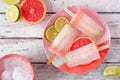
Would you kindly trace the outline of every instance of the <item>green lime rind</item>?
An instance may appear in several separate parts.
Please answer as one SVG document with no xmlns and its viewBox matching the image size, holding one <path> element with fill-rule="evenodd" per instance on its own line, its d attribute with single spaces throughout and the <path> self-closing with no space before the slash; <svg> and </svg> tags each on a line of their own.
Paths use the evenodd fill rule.
<svg viewBox="0 0 120 80">
<path fill-rule="evenodd" d="M 58 34 L 59 33 L 55 30 L 54 25 L 50 25 L 52 26 L 48 26 L 45 31 L 45 36 L 48 41 L 52 42 Z"/>
<path fill-rule="evenodd" d="M 16 7 L 18 8 L 18 12 L 19 12 L 17 20 L 14 22 L 17 22 L 20 18 L 21 16 L 20 9 L 17 5 Z"/>
<path fill-rule="evenodd" d="M 19 0 L 3 0 L 5 3 L 13 5 L 13 4 L 17 4 L 21 1 Z"/>
<path fill-rule="evenodd" d="M 15 22 L 19 20 L 20 16 L 20 12 L 19 8 L 15 5 L 10 5 L 6 10 L 6 16 L 7 20 L 11 22 Z"/>
<path fill-rule="evenodd" d="M 58 32 L 60 32 L 62 28 L 63 28 L 65 24 L 69 23 L 69 22 L 67 18 L 62 16 L 62 17 L 57 18 L 54 24 L 55 30 Z"/>
<path fill-rule="evenodd" d="M 105 68 L 103 74 L 105 77 L 110 78 L 119 77 L 120 75 L 120 67 L 116 66 L 109 66 Z"/>
</svg>

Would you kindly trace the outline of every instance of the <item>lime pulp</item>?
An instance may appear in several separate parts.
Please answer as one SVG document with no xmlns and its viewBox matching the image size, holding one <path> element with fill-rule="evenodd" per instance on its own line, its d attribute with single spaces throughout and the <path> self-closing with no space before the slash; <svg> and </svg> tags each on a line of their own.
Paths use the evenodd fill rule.
<svg viewBox="0 0 120 80">
<path fill-rule="evenodd" d="M 10 4 L 16 4 L 20 2 L 20 0 L 3 0 L 5 3 Z"/>
<path fill-rule="evenodd" d="M 13 22 L 17 21 L 20 17 L 20 12 L 18 7 L 14 5 L 11 5 L 7 8 L 6 12 L 6 16 L 7 20 Z"/>
<path fill-rule="evenodd" d="M 120 75 L 120 67 L 116 66 L 109 66 L 105 68 L 103 74 L 105 77 L 110 78 L 119 77 Z"/>
</svg>

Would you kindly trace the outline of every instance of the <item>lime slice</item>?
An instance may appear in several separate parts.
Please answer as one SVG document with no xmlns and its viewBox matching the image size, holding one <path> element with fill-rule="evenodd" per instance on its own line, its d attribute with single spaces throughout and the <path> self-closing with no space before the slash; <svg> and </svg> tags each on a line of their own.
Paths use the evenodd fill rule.
<svg viewBox="0 0 120 80">
<path fill-rule="evenodd" d="M 57 32 L 61 32 L 59 31 L 63 28 L 61 27 L 65 27 L 63 26 L 69 22 L 67 19 L 68 18 L 62 17 L 60 17 L 56 19 L 55 24 L 55 28 Z"/>
<path fill-rule="evenodd" d="M 55 30 L 54 25 L 47 27 L 45 34 L 45 36 L 47 39 L 48 40 L 52 42 L 57 35 L 59 33 Z"/>
<path fill-rule="evenodd" d="M 20 12 L 18 7 L 14 5 L 11 5 L 7 8 L 6 12 L 6 16 L 7 20 L 13 22 L 17 21 L 20 17 Z"/>
<path fill-rule="evenodd" d="M 20 0 L 3 0 L 5 3 L 10 4 L 16 4 L 20 2 Z"/>
<path fill-rule="evenodd" d="M 104 76 L 108 78 L 112 78 L 120 76 L 120 67 L 116 66 L 109 66 L 105 68 L 103 74 Z"/>
</svg>

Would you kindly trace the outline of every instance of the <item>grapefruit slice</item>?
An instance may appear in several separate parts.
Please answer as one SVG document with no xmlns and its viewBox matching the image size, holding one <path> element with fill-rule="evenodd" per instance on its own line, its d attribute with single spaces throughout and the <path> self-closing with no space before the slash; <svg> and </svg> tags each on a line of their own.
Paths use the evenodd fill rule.
<svg viewBox="0 0 120 80">
<path fill-rule="evenodd" d="M 72 44 L 69 50 L 70 51 L 72 51 L 86 45 L 94 42 L 91 38 L 87 37 L 79 37 L 75 39 Z"/>
<path fill-rule="evenodd" d="M 26 0 L 22 2 L 20 7 L 21 13 L 23 20 L 24 20 L 29 23 L 32 24 L 36 24 L 40 22 L 44 19 L 46 12 L 46 7 L 42 0 Z"/>
</svg>

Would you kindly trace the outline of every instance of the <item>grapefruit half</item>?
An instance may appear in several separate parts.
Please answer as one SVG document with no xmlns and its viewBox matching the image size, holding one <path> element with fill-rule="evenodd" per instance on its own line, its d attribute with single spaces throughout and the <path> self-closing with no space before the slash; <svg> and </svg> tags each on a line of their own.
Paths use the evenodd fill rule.
<svg viewBox="0 0 120 80">
<path fill-rule="evenodd" d="M 44 18 L 46 14 L 46 7 L 43 1 L 41 0 L 26 0 L 22 2 L 20 7 L 21 13 L 23 20 L 24 20 L 28 23 L 32 24 L 36 24 L 42 21 Z"/>
<path fill-rule="evenodd" d="M 86 37 L 79 37 L 75 39 L 72 44 L 69 50 L 70 51 L 72 51 L 86 45 L 91 43 L 95 43 L 96 42 L 91 39 L 92 38 Z"/>
</svg>

